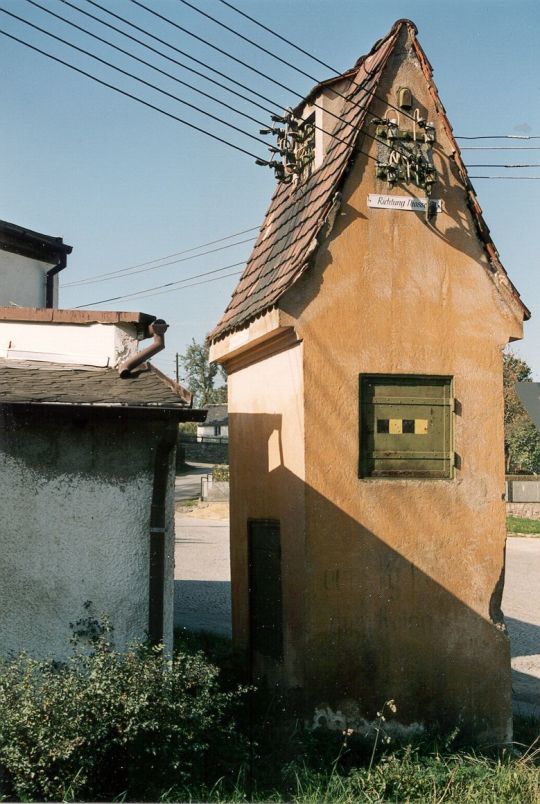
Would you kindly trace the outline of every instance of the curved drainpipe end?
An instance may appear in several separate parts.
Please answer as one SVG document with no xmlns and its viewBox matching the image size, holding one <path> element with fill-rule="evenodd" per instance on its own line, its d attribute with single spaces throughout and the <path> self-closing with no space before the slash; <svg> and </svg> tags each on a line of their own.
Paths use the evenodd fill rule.
<svg viewBox="0 0 540 804">
<path fill-rule="evenodd" d="M 118 366 L 118 371 L 121 378 L 128 378 L 131 374 L 133 370 L 165 348 L 165 340 L 164 335 L 168 328 L 168 324 L 163 319 L 156 319 L 153 323 L 149 325 L 148 330 L 154 336 L 152 344 L 129 358 Z"/>
</svg>

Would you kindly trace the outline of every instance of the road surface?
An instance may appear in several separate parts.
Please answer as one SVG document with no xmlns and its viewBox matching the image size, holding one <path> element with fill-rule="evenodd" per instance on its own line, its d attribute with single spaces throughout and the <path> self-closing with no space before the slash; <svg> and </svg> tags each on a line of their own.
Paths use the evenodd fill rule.
<svg viewBox="0 0 540 804">
<path fill-rule="evenodd" d="M 507 544 L 506 577 L 503 598 L 503 609 L 511 641 L 512 663 L 512 680 L 514 703 L 514 710 L 519 713 L 534 713 L 540 717 L 540 538 L 524 538 L 508 537 Z"/>
</svg>

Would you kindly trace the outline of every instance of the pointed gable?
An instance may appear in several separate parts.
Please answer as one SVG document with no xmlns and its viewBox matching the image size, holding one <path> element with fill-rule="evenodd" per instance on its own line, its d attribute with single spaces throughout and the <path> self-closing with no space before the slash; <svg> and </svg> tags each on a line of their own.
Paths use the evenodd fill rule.
<svg viewBox="0 0 540 804">
<path fill-rule="evenodd" d="M 438 111 L 439 120 L 445 129 L 454 150 L 453 156 L 465 188 L 467 203 L 499 289 L 504 286 L 526 319 L 531 316 L 504 270 L 491 237 L 447 117 L 432 79 L 432 69 L 416 38 L 417 28 L 410 20 L 398 20 L 387 35 L 376 43 L 368 55 L 361 57 L 353 67 L 342 74 L 317 85 L 296 109 L 301 109 L 319 96 L 322 91 L 342 82 L 348 82 L 341 91 L 346 96 L 337 112 L 339 119 L 333 129 L 331 140 L 321 166 L 315 169 L 307 179 L 289 183 L 278 183 L 250 258 L 222 318 L 208 337 L 214 342 L 234 330 L 241 328 L 276 305 L 282 296 L 309 267 L 310 259 L 327 232 L 325 224 L 331 219 L 339 203 L 338 193 L 346 176 L 356 148 L 362 140 L 364 127 L 368 121 L 368 111 L 380 85 L 384 70 L 405 27 L 411 35 L 412 44 Z"/>
</svg>

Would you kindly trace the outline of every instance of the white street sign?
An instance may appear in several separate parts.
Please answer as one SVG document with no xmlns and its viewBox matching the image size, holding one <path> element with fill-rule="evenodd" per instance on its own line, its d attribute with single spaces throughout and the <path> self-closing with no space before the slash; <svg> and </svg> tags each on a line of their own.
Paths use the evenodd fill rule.
<svg viewBox="0 0 540 804">
<path fill-rule="evenodd" d="M 405 210 L 419 212 L 425 212 L 428 199 L 421 199 L 408 196 L 370 194 L 368 194 L 368 207 L 375 208 Z M 442 212 L 442 200 L 429 199 L 432 211 Z"/>
</svg>

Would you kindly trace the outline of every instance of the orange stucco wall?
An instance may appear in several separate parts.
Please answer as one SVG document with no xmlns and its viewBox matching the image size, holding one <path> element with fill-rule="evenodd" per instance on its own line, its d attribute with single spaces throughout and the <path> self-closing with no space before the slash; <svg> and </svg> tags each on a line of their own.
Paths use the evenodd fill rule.
<svg viewBox="0 0 540 804">
<path fill-rule="evenodd" d="M 233 630 L 237 646 L 245 651 L 249 650 L 248 572 L 248 519 L 278 519 L 281 524 L 285 659 L 283 666 L 270 661 L 264 669 L 258 656 L 254 658 L 271 678 L 291 688 L 302 684 L 302 675 L 304 620 L 302 585 L 305 555 L 304 550 L 305 517 L 304 506 L 304 423 L 303 382 L 303 345 L 299 345 L 235 372 L 230 376 L 229 393 L 229 448 L 231 495 L 231 550 Z"/>
<path fill-rule="evenodd" d="M 318 250 L 313 266 L 280 301 L 280 324 L 292 326 L 303 344 L 230 375 L 231 516 L 234 622 L 237 645 L 247 646 L 246 523 L 248 516 L 272 517 L 281 520 L 283 550 L 284 618 L 287 625 L 285 663 L 280 672 L 268 661 L 268 675 L 304 690 L 306 713 L 326 704 L 347 714 L 372 717 L 388 698 L 396 700 L 399 720 L 458 726 L 478 739 L 505 740 L 511 733 L 510 655 L 500 611 L 505 541 L 502 367 L 501 349 L 509 339 L 521 337 L 522 315 L 505 290 L 498 288 L 477 237 L 452 160 L 452 147 L 442 128 L 422 69 L 407 47 L 395 53 L 380 90 L 394 100 L 397 87 L 410 86 L 423 115 L 435 123 L 437 134 L 434 157 L 438 178 L 432 197 L 443 200 L 443 211 L 428 223 L 422 213 L 367 208 L 368 193 L 424 196 L 413 184 L 391 188 L 375 177 L 374 163 L 358 155 L 343 188 L 341 206 L 331 233 Z M 362 479 L 358 477 L 359 441 L 358 381 L 361 373 L 451 375 L 457 402 L 453 425 L 457 464 L 450 480 Z M 278 459 L 268 467 L 269 438 L 279 439 Z M 377 144 L 366 139 L 360 146 L 377 156 Z M 372 111 L 382 115 L 386 107 L 378 101 Z"/>
</svg>

